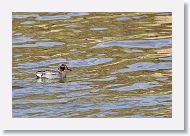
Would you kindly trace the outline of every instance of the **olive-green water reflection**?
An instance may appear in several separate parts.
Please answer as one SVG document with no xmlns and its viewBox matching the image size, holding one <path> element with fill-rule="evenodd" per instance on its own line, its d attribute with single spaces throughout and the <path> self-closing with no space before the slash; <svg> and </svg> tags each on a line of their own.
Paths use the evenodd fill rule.
<svg viewBox="0 0 190 136">
<path fill-rule="evenodd" d="M 172 117 L 172 55 L 171 51 L 172 47 L 172 17 L 171 13 L 141 13 L 135 13 L 131 12 L 121 13 L 81 13 L 75 12 L 69 13 L 45 12 L 41 13 L 36 12 L 32 13 L 13 13 L 13 69 L 13 117 L 43 117 L 47 118 L 62 117 L 130 117 L 134 118 L 151 117 Z M 73 69 L 68 73 L 66 79 L 36 79 L 35 72 L 39 70 L 57 70 L 57 66 L 61 63 L 64 63 Z"/>
</svg>

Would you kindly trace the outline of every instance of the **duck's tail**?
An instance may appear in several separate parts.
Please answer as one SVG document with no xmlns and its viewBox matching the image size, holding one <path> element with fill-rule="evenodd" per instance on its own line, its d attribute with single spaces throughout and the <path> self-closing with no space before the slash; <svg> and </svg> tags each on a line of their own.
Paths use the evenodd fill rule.
<svg viewBox="0 0 190 136">
<path fill-rule="evenodd" d="M 37 78 L 41 78 L 43 76 L 43 72 L 42 71 L 38 71 L 37 70 L 36 75 Z"/>
</svg>

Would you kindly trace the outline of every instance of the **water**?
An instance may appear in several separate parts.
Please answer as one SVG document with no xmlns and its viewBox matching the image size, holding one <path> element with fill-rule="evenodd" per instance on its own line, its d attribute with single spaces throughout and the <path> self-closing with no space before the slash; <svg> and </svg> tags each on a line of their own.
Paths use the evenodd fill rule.
<svg viewBox="0 0 190 136">
<path fill-rule="evenodd" d="M 24 13 L 13 13 L 13 38 L 12 40 L 13 46 L 12 50 L 13 54 L 12 59 L 13 83 L 12 87 L 13 117 L 18 118 L 91 118 L 112 118 L 116 117 L 127 118 L 172 118 L 172 36 L 172 14 L 167 12 L 159 13 L 139 13 L 132 12 L 126 13 L 118 13 L 72 12 L 68 13 L 54 12 L 42 12 L 28 13 Z M 57 65 L 64 63 L 73 70 L 68 72 L 66 79 L 36 79 L 35 72 L 39 70 L 57 70 Z"/>
<path fill-rule="evenodd" d="M 116 18 L 116 20 L 128 20 L 130 18 L 126 17 L 120 17 Z"/>
<path fill-rule="evenodd" d="M 127 47 L 130 48 L 162 48 L 160 47 L 171 45 L 171 39 L 161 39 L 157 40 L 133 40 L 119 41 L 115 41 L 103 42 L 98 44 L 92 47 L 95 48 L 103 48 L 113 46 Z"/>
<path fill-rule="evenodd" d="M 20 45 L 16 44 L 18 45 L 13 45 L 13 47 L 26 47 L 31 48 L 38 47 L 42 46 L 40 47 L 50 47 L 59 45 L 63 45 L 65 43 L 61 42 L 37 42 L 33 44 L 18 44 Z M 13 40 L 13 42 L 14 42 L 14 41 Z"/>
<path fill-rule="evenodd" d="M 116 72 L 115 72 L 112 74 L 119 73 L 129 72 L 138 71 L 155 71 L 163 69 L 171 69 L 172 67 L 172 63 L 170 62 L 161 62 L 157 63 L 149 62 L 138 62 L 134 64 L 128 65 L 128 68 L 120 69 Z"/>
<path fill-rule="evenodd" d="M 90 30 L 96 31 L 107 30 L 107 28 L 91 28 Z"/>
<path fill-rule="evenodd" d="M 35 21 L 23 21 L 25 22 L 21 22 L 21 24 L 26 25 L 36 24 L 35 23 Z"/>
</svg>

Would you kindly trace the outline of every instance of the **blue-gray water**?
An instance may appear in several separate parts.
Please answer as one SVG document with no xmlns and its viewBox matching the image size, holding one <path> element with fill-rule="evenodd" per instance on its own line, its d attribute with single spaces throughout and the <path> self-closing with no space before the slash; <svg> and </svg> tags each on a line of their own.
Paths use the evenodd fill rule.
<svg viewBox="0 0 190 136">
<path fill-rule="evenodd" d="M 13 113 L 13 117 L 24 118 L 53 118 L 96 117 L 105 118 L 109 117 L 142 118 L 160 118 L 172 116 L 172 60 L 171 13 L 118 13 L 82 13 L 74 12 L 70 13 L 48 12 L 42 13 L 13 13 L 13 85 L 12 89 Z M 39 70 L 57 70 L 57 66 L 62 63 L 66 64 L 73 70 L 67 73 L 67 79 L 36 79 L 35 72 Z"/>
</svg>

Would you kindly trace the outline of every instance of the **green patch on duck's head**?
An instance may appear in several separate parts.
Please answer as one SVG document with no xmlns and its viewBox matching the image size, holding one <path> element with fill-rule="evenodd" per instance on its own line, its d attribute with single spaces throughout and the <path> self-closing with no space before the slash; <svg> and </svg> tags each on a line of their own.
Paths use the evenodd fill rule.
<svg viewBox="0 0 190 136">
<path fill-rule="evenodd" d="M 60 67 L 65 67 L 67 65 L 63 64 L 60 64 Z"/>
</svg>

